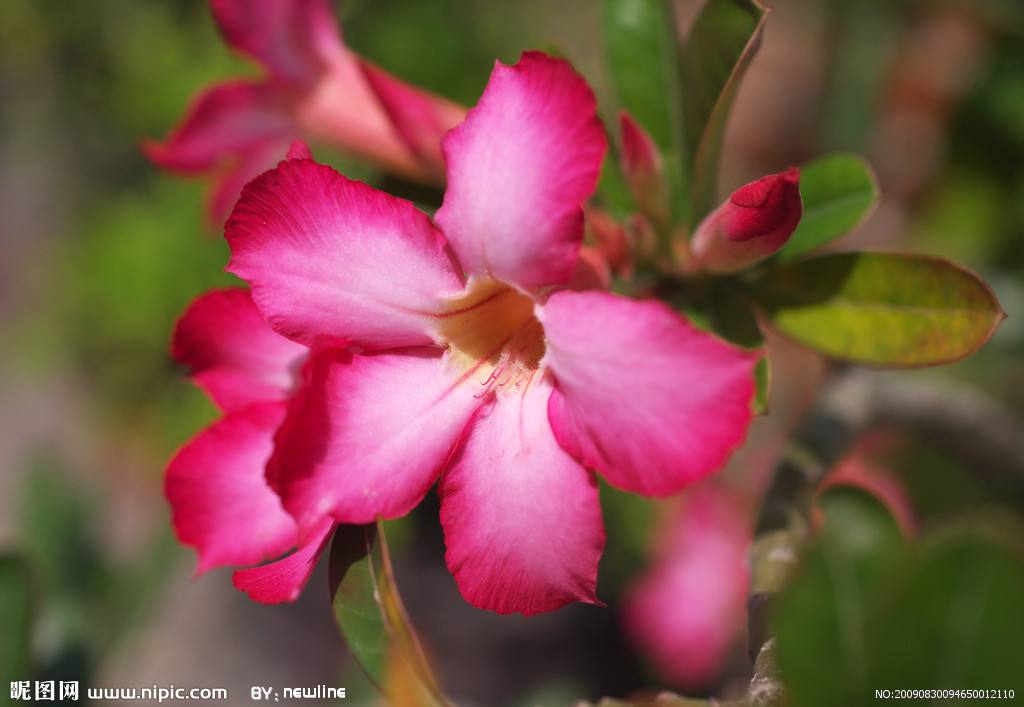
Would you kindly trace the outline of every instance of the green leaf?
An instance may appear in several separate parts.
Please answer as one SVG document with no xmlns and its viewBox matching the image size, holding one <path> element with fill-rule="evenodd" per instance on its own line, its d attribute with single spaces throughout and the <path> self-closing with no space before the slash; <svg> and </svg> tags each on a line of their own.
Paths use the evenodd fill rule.
<svg viewBox="0 0 1024 707">
<path fill-rule="evenodd" d="M 633 199 L 621 173 L 618 162 L 612 154 L 608 152 L 605 156 L 602 166 L 597 187 L 597 195 L 599 203 L 607 210 L 618 218 L 624 218 L 635 210 Z"/>
<path fill-rule="evenodd" d="M 752 404 L 755 415 L 764 415 L 769 413 L 769 398 L 771 378 L 771 372 L 770 363 L 767 355 L 763 355 L 758 361 L 754 368 L 755 384 L 755 396 Z"/>
<path fill-rule="evenodd" d="M 687 152 L 693 160 L 691 191 L 693 206 L 693 222 L 697 222 L 715 206 L 721 146 L 732 104 L 740 84 L 760 45 L 767 11 L 757 0 L 707 0 L 682 50 L 680 65 L 682 110 Z"/>
<path fill-rule="evenodd" d="M 874 687 L 869 681 L 870 631 L 875 624 L 873 601 L 889 575 L 906 560 L 905 546 L 898 526 L 883 506 L 865 492 L 850 488 L 836 488 L 823 493 L 817 501 L 825 516 L 824 525 L 814 544 L 803 558 L 795 576 L 778 601 L 775 617 L 777 656 L 789 703 L 794 706 L 864 704 Z"/>
<path fill-rule="evenodd" d="M 645 128 L 662 150 L 667 152 L 677 148 L 676 132 L 679 128 L 675 21 L 671 3 L 666 0 L 603 0 L 603 11 L 605 42 L 610 75 L 620 109 L 626 110 Z"/>
<path fill-rule="evenodd" d="M 1005 315 L 992 291 L 977 275 L 946 260 L 929 256 L 863 252 L 825 255 L 772 268 L 749 286 L 766 324 L 792 340 L 831 357 L 870 365 L 904 367 L 935 365 L 957 360 L 974 353 L 990 338 Z"/>
<path fill-rule="evenodd" d="M 719 279 L 711 282 L 707 300 L 708 315 L 714 331 L 732 343 L 745 348 L 754 349 L 761 347 L 765 341 L 757 322 L 751 303 L 745 294 L 731 280 Z"/>
<path fill-rule="evenodd" d="M 918 552 L 906 552 L 893 519 L 865 493 L 849 488 L 825 492 L 819 503 L 825 510 L 825 527 L 801 563 L 796 576 L 779 600 L 775 617 L 778 660 L 790 707 L 864 705 L 874 699 L 876 689 L 1011 689 L 1024 690 L 1019 644 L 1024 628 L 1020 599 L 1024 594 L 1024 560 L 1014 534 L 958 530 L 931 537 Z M 951 699 L 944 703 L 959 704 L 967 700 Z"/>
<path fill-rule="evenodd" d="M 856 154 L 838 153 L 820 158 L 801 167 L 800 190 L 803 201 L 803 214 L 800 224 L 778 256 L 779 260 L 791 260 L 848 233 L 868 216 L 877 202 L 879 191 L 875 176 L 869 164 Z"/>
<path fill-rule="evenodd" d="M 0 673 L 4 681 L 17 681 L 30 679 L 30 650 L 32 615 L 32 589 L 29 568 L 23 558 L 10 554 L 0 556 L 0 624 L 3 628 L 0 632 Z M 5 682 L 2 689 L 8 690 Z"/>
<path fill-rule="evenodd" d="M 662 152 L 664 173 L 670 192 L 673 211 L 683 209 L 686 176 L 678 68 L 676 24 L 672 3 L 667 0 L 603 0 L 604 37 L 609 71 L 618 109 L 627 111 L 651 136 Z M 612 125 L 617 125 L 617 116 L 608 116 Z"/>
<path fill-rule="evenodd" d="M 400 597 L 392 568 L 382 522 L 375 526 L 339 526 L 332 541 L 329 565 L 329 581 L 334 615 L 337 624 L 356 660 L 374 683 L 391 698 L 396 707 L 447 707 L 448 703 L 440 689 Z"/>
<path fill-rule="evenodd" d="M 879 625 L 880 634 L 875 642 L 874 681 L 881 685 L 918 685 L 939 689 L 1015 689 L 1019 696 L 1024 688 L 1024 674 L 1021 670 L 1020 642 L 1024 633 L 1024 612 L 1020 603 L 1024 593 L 1024 560 L 1019 552 L 999 541 L 976 532 L 961 531 L 943 538 L 926 549 L 895 601 L 886 603 L 884 620 Z"/>
</svg>

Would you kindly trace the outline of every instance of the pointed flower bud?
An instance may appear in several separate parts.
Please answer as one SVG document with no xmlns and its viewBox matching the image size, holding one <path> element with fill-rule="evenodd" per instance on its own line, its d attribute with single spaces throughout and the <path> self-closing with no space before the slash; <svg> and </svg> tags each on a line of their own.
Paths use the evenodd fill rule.
<svg viewBox="0 0 1024 707">
<path fill-rule="evenodd" d="M 704 219 L 695 232 L 691 245 L 693 256 L 699 268 L 712 272 L 727 273 L 742 270 L 778 251 L 787 241 L 799 223 L 802 215 L 802 204 L 799 188 L 799 169 L 792 167 L 784 172 L 763 177 L 736 190 L 729 199 Z"/>
<path fill-rule="evenodd" d="M 667 191 L 664 184 L 662 159 L 659 148 L 653 139 L 629 113 L 622 111 L 620 116 L 621 166 L 624 177 L 639 210 L 661 225 L 667 220 L 668 214 Z"/>
</svg>

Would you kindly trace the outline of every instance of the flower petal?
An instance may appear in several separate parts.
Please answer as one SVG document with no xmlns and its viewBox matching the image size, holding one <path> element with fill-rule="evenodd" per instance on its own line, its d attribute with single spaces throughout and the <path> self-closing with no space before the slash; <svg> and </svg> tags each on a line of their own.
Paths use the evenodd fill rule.
<svg viewBox="0 0 1024 707">
<path fill-rule="evenodd" d="M 582 203 L 595 188 L 607 141 L 596 114 L 594 93 L 566 61 L 527 51 L 514 67 L 497 63 L 482 97 L 463 123 L 444 138 L 443 151 L 447 165 L 448 186 L 444 202 L 436 217 L 468 274 L 483 274 L 527 289 L 563 282 L 571 278 L 583 232 Z"/>
<path fill-rule="evenodd" d="M 547 405 L 552 385 L 538 376 L 525 390 L 502 394 L 476 415 L 463 446 L 440 481 L 441 517 L 447 547 L 446 560 L 463 596 L 474 606 L 502 613 L 518 612 L 527 615 L 553 610 L 574 601 L 598 604 L 595 592 L 597 570 L 605 539 L 595 478 L 558 446 L 547 418 Z"/>
<path fill-rule="evenodd" d="M 465 109 L 440 97 L 411 86 L 365 60 L 360 60 L 360 65 L 367 80 L 387 114 L 393 126 L 410 150 L 423 164 L 425 169 L 443 179 L 444 167 L 441 151 L 441 140 L 446 133 L 464 120 L 466 113 Z"/>
<path fill-rule="evenodd" d="M 310 363 L 308 380 L 279 435 L 276 451 L 268 467 L 268 479 L 302 528 L 308 528 L 330 513 L 338 522 L 358 524 L 373 522 L 377 517 L 392 518 L 406 514 L 421 500 L 438 476 L 478 404 L 479 384 L 461 380 L 464 376 L 442 357 L 440 349 L 409 349 L 398 353 L 355 355 L 343 350 L 327 351 Z"/>
<path fill-rule="evenodd" d="M 586 466 L 597 470 L 614 486 L 649 496 L 666 496 L 719 469 L 744 438 L 752 416 L 751 401 L 754 390 L 753 368 L 757 357 L 698 330 L 660 302 L 642 302 L 599 291 L 555 293 L 538 312 L 547 340 L 546 363 L 556 376 L 556 389 L 548 409 L 553 430 L 561 445 Z"/>
<path fill-rule="evenodd" d="M 308 353 L 306 348 L 279 335 L 270 328 L 253 303 L 248 291 L 240 287 L 208 292 L 193 302 L 177 323 L 172 342 L 172 355 L 179 362 L 189 367 L 191 377 L 225 411 L 235 410 L 257 402 L 286 399 L 294 387 L 294 372 L 298 362 Z"/>
<path fill-rule="evenodd" d="M 214 231 L 221 231 L 227 218 L 238 199 L 244 186 L 255 177 L 272 168 L 285 156 L 288 145 L 292 138 L 290 134 L 282 134 L 252 146 L 232 160 L 227 165 L 212 182 L 207 201 L 207 213 L 209 224 Z"/>
<path fill-rule="evenodd" d="M 256 304 L 277 332 L 311 346 L 345 340 L 367 349 L 384 349 L 433 343 L 429 333 L 430 313 L 438 311 L 441 296 L 462 289 L 462 280 L 444 240 L 427 217 L 410 203 L 390 196 L 361 183 L 349 180 L 331 168 L 308 160 L 289 160 L 248 183 L 225 228 L 232 255 L 228 270 L 251 283 Z"/>
<path fill-rule="evenodd" d="M 295 552 L 277 561 L 261 566 L 235 571 L 232 581 L 236 588 L 247 593 L 250 598 L 261 603 L 271 604 L 295 601 L 308 581 L 322 552 L 325 548 L 335 526 L 331 521 L 325 519 L 315 527 L 303 541 Z"/>
<path fill-rule="evenodd" d="M 211 8 L 216 22 L 229 45 L 258 61 L 276 76 L 294 81 L 309 81 L 314 79 L 322 66 L 324 59 L 343 50 L 337 24 L 327 0 L 211 0 Z"/>
<path fill-rule="evenodd" d="M 143 151 L 155 163 L 163 168 L 191 174 L 204 172 L 220 165 L 228 158 L 242 155 L 258 149 L 269 141 L 284 140 L 293 128 L 290 113 L 294 104 L 294 97 L 287 88 L 271 82 L 234 81 L 217 85 L 200 94 L 180 124 L 172 130 L 164 142 L 148 141 L 143 144 Z"/>
<path fill-rule="evenodd" d="M 180 542 L 197 548 L 199 556 L 197 574 L 218 566 L 253 564 L 281 554 L 295 545 L 297 536 L 296 524 L 283 509 L 278 498 L 265 481 L 264 468 L 273 446 L 273 437 L 285 414 L 284 403 L 269 403 L 254 406 L 229 414 L 203 431 L 181 449 L 169 463 L 165 480 L 165 494 L 171 506 L 173 524 Z"/>
</svg>

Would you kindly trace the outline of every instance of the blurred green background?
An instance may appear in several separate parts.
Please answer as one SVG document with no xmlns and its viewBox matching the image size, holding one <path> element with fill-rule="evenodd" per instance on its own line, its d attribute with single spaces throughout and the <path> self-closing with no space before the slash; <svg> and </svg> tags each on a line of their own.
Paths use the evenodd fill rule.
<svg viewBox="0 0 1024 707">
<path fill-rule="evenodd" d="M 207 288 L 228 283 L 226 245 L 204 226 L 204 185 L 161 173 L 142 158 L 138 140 L 165 134 L 195 91 L 216 79 L 256 71 L 222 45 L 203 0 L 61 2 L 57 0 L 2 0 L 0 11 L 0 549 L 7 553 L 0 577 L 26 571 L 31 578 L 31 675 L 123 686 L 162 684 L 224 686 L 243 696 L 251 684 L 348 684 L 353 700 L 370 699 L 331 624 L 324 577 L 316 576 L 298 605 L 273 608 L 256 606 L 231 588 L 227 570 L 190 582 L 192 553 L 174 543 L 161 493 L 162 466 L 175 448 L 216 415 L 211 405 L 183 379 L 167 354 L 171 326 L 188 302 Z M 919 383 L 940 380 L 970 387 L 1019 429 L 1024 397 L 1024 6 L 1014 0 L 969 2 L 870 0 L 777 0 L 763 48 L 743 86 L 727 138 L 721 184 L 727 188 L 831 149 L 853 149 L 869 157 L 878 171 L 885 197 L 877 213 L 845 244 L 946 254 L 981 272 L 992 283 L 1010 316 L 989 346 L 970 360 L 938 371 L 894 374 Z M 620 637 L 613 609 L 620 590 L 645 561 L 648 506 L 621 494 L 604 494 L 609 541 L 599 592 L 612 608 L 576 607 L 532 620 L 484 615 L 463 604 L 444 568 L 434 504 L 417 511 L 397 543 L 402 590 L 453 695 L 472 705 L 566 704 L 574 697 L 593 699 L 657 683 Z M 511 63 L 524 48 L 563 53 L 607 96 L 598 1 L 355 0 L 338 7 L 348 45 L 401 77 L 471 106 L 483 87 L 495 57 Z M 943 519 L 999 501 L 1020 513 L 1024 459 L 989 459 L 981 475 L 966 460 L 935 453 L 928 438 L 909 441 L 899 462 L 923 519 Z M 26 611 L 7 611 L 12 636 L 27 630 Z M 683 29 L 699 3 L 686 0 L 677 9 Z"/>
</svg>

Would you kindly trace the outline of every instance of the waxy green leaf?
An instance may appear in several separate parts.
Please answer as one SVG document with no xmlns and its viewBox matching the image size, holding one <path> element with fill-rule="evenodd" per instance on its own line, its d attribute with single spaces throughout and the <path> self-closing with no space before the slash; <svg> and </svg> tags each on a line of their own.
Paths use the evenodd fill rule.
<svg viewBox="0 0 1024 707">
<path fill-rule="evenodd" d="M 667 0 L 603 0 L 604 38 L 609 72 L 616 99 L 616 114 L 606 116 L 617 133 L 619 111 L 627 111 L 650 135 L 661 151 L 664 174 L 673 210 L 683 209 L 685 198 L 685 154 L 679 84 L 676 24 L 672 3 Z"/>
<path fill-rule="evenodd" d="M 681 122 L 679 118 L 675 21 L 671 3 L 666 0 L 603 0 L 605 43 L 609 70 L 619 109 L 628 111 L 644 128 L 663 151 L 669 152 L 677 147 Z"/>
<path fill-rule="evenodd" d="M 332 606 L 337 625 L 358 663 L 376 685 L 400 707 L 448 707 L 448 703 L 439 686 L 398 593 L 382 523 L 378 522 L 377 526 L 339 526 L 333 539 L 330 553 L 329 578 Z"/>
<path fill-rule="evenodd" d="M 853 488 L 836 488 L 825 492 L 817 499 L 826 519 L 815 543 L 802 558 L 794 576 L 775 607 L 777 656 L 789 703 L 795 705 L 863 704 L 872 696 L 870 678 L 872 645 L 869 636 L 877 626 L 874 599 L 889 582 L 893 572 L 906 562 L 907 550 L 898 526 L 885 507 L 868 494 Z"/>
<path fill-rule="evenodd" d="M 793 259 L 845 235 L 862 222 L 873 210 L 879 195 L 878 185 L 871 167 L 859 155 L 838 153 L 817 159 L 801 167 L 800 191 L 803 202 L 803 216 L 798 227 L 777 257 L 782 261 Z"/>
<path fill-rule="evenodd" d="M 823 705 L 863 705 L 874 699 L 875 690 L 914 686 L 939 690 L 1024 689 L 1019 663 L 1019 643 L 1024 627 L 1020 598 L 1024 592 L 1024 558 L 1011 528 L 999 533 L 947 529 L 931 536 L 920 547 L 906 547 L 896 522 L 879 501 L 853 487 L 838 487 L 824 492 L 817 501 L 825 516 L 824 526 L 775 606 L 776 654 L 790 707 L 819 707 Z"/>
<path fill-rule="evenodd" d="M 683 48 L 680 59 L 680 91 L 687 152 L 693 163 L 690 187 L 693 206 L 692 220 L 695 224 L 715 206 L 721 147 L 729 114 L 740 84 L 760 45 L 767 9 L 755 0 L 708 0 L 698 17 Z"/>
<path fill-rule="evenodd" d="M 771 373 L 770 362 L 767 355 L 763 355 L 758 361 L 754 368 L 755 386 L 755 394 L 752 404 L 753 410 L 756 415 L 765 415 L 769 413 L 769 398 L 771 383 Z"/>
<path fill-rule="evenodd" d="M 20 557 L 13 555 L 0 556 L 0 624 L 3 628 L 0 632 L 0 673 L 5 681 L 18 681 L 30 679 L 30 652 L 32 609 L 32 593 L 30 573 L 27 563 Z M 6 684 L 2 688 L 8 690 Z"/>
<path fill-rule="evenodd" d="M 750 292 L 761 312 L 763 323 L 795 342 L 834 358 L 876 366 L 909 367 L 934 365 L 962 359 L 978 350 L 992 335 L 1005 316 L 993 292 L 977 275 L 941 258 L 927 256 L 863 252 L 826 255 L 790 263 L 771 269 L 750 285 Z"/>
<path fill-rule="evenodd" d="M 887 603 L 883 619 L 879 623 L 880 635 L 873 641 L 874 653 L 872 682 L 879 685 L 902 684 L 926 685 L 938 689 L 1015 689 L 1018 699 L 1024 689 L 1024 674 L 1021 670 L 1020 640 L 1024 632 L 1024 610 L 1020 607 L 1024 593 L 1024 556 L 1018 543 L 1014 546 L 1000 538 L 962 529 L 935 539 L 925 546 L 901 592 Z"/>
</svg>

